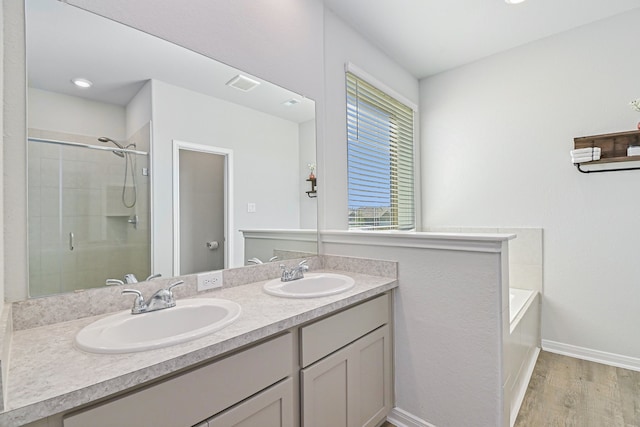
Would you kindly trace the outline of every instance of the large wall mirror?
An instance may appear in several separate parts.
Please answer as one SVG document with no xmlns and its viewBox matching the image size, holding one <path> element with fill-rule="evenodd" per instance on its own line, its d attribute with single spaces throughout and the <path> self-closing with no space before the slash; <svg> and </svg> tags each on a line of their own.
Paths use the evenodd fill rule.
<svg viewBox="0 0 640 427">
<path fill-rule="evenodd" d="M 26 0 L 28 99 L 28 177 L 29 293 L 33 297 L 103 286 L 108 281 L 142 280 L 157 273 L 164 277 L 239 266 L 295 256 L 317 254 L 317 205 L 309 176 L 315 162 L 315 103 L 310 99 L 153 36 L 55 0 Z"/>
</svg>

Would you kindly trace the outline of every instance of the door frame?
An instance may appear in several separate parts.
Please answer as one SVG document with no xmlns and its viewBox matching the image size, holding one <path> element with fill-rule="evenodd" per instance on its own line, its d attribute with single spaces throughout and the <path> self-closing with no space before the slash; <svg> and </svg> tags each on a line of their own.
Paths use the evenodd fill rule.
<svg viewBox="0 0 640 427">
<path fill-rule="evenodd" d="M 212 146 L 201 144 L 182 141 L 173 139 L 173 165 L 172 169 L 173 179 L 173 196 L 172 200 L 173 212 L 173 271 L 176 276 L 181 274 L 180 269 L 180 208 L 179 204 L 180 198 L 180 164 L 179 160 L 180 150 L 186 150 L 219 155 L 224 156 L 224 198 L 225 208 L 224 231 L 224 268 L 229 268 L 231 256 L 230 249 L 234 247 L 233 224 L 233 150 L 226 148 Z"/>
</svg>

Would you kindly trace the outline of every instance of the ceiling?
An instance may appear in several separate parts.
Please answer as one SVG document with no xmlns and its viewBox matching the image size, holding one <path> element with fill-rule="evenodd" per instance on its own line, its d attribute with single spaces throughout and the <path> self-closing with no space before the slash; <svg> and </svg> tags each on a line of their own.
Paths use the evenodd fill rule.
<svg viewBox="0 0 640 427">
<path fill-rule="evenodd" d="M 504 0 L 323 0 L 326 6 L 416 77 L 421 78 L 433 75 L 515 47 L 640 7 L 640 0 L 528 0 L 523 3 L 514 5 L 506 4 Z"/>
<path fill-rule="evenodd" d="M 190 90 L 238 104 L 288 120 L 300 123 L 315 118 L 315 103 L 311 100 L 207 57 L 148 34 L 55 0 L 27 0 L 26 5 L 27 45 L 27 65 L 28 83 L 30 87 L 116 105 L 125 106 L 149 79 L 155 79 Z M 240 73 L 261 83 L 252 91 L 245 92 L 229 87 L 226 83 Z M 71 79 L 79 77 L 93 81 L 91 89 L 81 89 L 71 84 Z M 299 101 L 295 106 L 288 106 L 282 103 L 292 99 Z"/>
</svg>

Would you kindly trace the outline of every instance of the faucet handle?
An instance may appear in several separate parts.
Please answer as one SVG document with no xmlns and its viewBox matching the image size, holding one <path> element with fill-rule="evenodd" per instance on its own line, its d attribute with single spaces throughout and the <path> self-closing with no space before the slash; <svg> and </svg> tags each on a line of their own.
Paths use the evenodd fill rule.
<svg viewBox="0 0 640 427">
<path fill-rule="evenodd" d="M 146 281 L 147 281 L 157 278 L 161 277 L 161 274 L 159 273 L 155 274 L 153 274 L 148 276 L 145 280 Z"/>
<path fill-rule="evenodd" d="M 119 286 L 124 285 L 124 283 L 122 280 L 116 279 L 106 279 L 105 284 L 107 286 L 114 286 L 118 285 Z"/>
<path fill-rule="evenodd" d="M 141 292 L 137 290 L 133 289 L 124 289 L 121 293 L 122 295 L 129 294 L 135 294 L 136 298 L 134 300 L 133 306 L 131 310 L 132 314 L 138 314 L 146 310 L 146 304 L 143 297 Z"/>
<path fill-rule="evenodd" d="M 127 284 L 131 284 L 138 283 L 138 281 L 134 273 L 129 273 L 124 276 L 125 281 Z"/>
<path fill-rule="evenodd" d="M 183 279 L 172 284 L 167 287 L 167 292 L 168 290 L 171 294 L 173 288 L 180 285 L 184 284 L 184 283 Z"/>
<path fill-rule="evenodd" d="M 308 264 L 307 263 L 307 259 L 303 259 L 298 265 L 300 266 Z"/>
</svg>

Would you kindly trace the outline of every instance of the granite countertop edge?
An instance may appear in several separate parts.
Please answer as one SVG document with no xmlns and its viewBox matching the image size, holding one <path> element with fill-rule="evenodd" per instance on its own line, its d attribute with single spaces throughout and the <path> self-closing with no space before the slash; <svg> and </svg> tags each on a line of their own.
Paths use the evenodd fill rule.
<svg viewBox="0 0 640 427">
<path fill-rule="evenodd" d="M 0 413 L 0 426 L 18 426 L 69 410 L 127 390 L 133 387 L 159 379 L 262 340 L 349 306 L 396 288 L 398 284 L 397 279 L 339 271 L 325 270 L 352 276 L 356 282 L 355 288 L 342 294 L 314 299 L 318 302 L 312 308 L 297 312 L 285 309 L 285 313 L 281 318 L 228 338 L 216 341 L 172 357 L 167 358 L 160 354 L 157 362 L 129 372 L 116 372 L 112 377 L 88 386 L 78 388 L 38 401 L 27 403 L 14 403 L 9 394 L 5 411 Z M 85 319 L 71 321 L 66 323 L 78 323 L 77 327 L 72 327 L 69 336 L 50 338 L 72 340 L 76 333 L 85 325 L 102 316 L 95 316 L 89 320 Z M 236 291 L 251 293 L 261 292 L 263 281 L 237 287 Z M 275 297 L 263 294 L 260 298 L 281 300 L 281 306 L 294 305 L 291 301 L 303 301 Z M 202 294 L 197 297 L 226 297 L 222 292 L 214 291 L 208 294 Z M 193 346 L 198 340 L 172 346 L 174 349 Z M 35 329 L 50 329 L 49 325 Z M 100 355 L 107 358 L 112 355 Z M 313 299 L 306 299 L 306 304 Z M 12 380 L 10 373 L 8 380 Z M 28 334 L 32 332 L 21 331 Z"/>
</svg>

